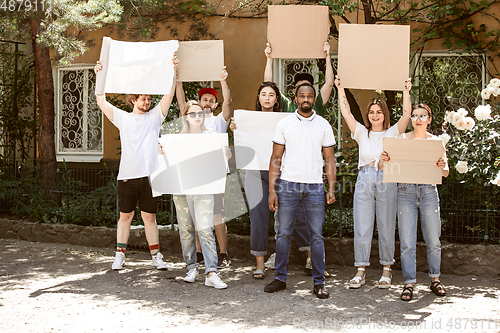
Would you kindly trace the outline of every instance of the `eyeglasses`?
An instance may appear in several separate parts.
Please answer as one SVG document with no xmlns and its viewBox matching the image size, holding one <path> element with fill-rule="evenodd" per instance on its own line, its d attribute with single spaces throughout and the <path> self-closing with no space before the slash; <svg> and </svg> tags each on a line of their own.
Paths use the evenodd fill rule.
<svg viewBox="0 0 500 333">
<path fill-rule="evenodd" d="M 198 111 L 200 112 L 191 112 L 186 114 L 186 115 L 192 117 L 190 118 L 195 118 L 197 116 L 201 118 L 202 118 L 204 113 L 203 111 Z"/>
<path fill-rule="evenodd" d="M 419 119 L 422 121 L 426 121 L 429 117 L 429 116 L 425 114 L 421 115 L 420 115 L 412 114 L 414 115 L 410 115 L 412 116 L 410 117 L 412 121 L 417 121 Z"/>
</svg>

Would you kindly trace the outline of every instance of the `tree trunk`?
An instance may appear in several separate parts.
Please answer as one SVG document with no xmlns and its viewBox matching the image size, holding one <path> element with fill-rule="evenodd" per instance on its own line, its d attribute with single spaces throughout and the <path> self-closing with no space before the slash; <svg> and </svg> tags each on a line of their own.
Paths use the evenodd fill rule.
<svg viewBox="0 0 500 333">
<path fill-rule="evenodd" d="M 54 98 L 54 87 L 49 49 L 35 41 L 40 27 L 40 19 L 33 19 L 30 21 L 31 29 L 31 35 L 36 74 L 36 82 L 38 105 L 38 140 L 39 164 L 43 183 L 49 191 L 53 191 L 57 189 L 57 165 L 55 151 L 55 142 L 54 137 L 55 133 L 54 124 L 55 115 Z"/>
</svg>

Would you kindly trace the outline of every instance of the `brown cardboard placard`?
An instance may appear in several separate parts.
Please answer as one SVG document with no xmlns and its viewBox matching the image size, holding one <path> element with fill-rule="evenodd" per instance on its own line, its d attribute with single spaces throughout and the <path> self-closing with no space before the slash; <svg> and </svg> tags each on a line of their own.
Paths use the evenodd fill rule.
<svg viewBox="0 0 500 333">
<path fill-rule="evenodd" d="M 272 58 L 324 58 L 323 45 L 328 40 L 329 26 L 328 6 L 292 5 L 268 5 L 268 28 L 267 33 L 268 41 L 272 48 Z"/>
<path fill-rule="evenodd" d="M 400 91 L 404 89 L 404 84 L 409 75 L 409 61 L 410 27 L 406 25 L 389 25 L 339 24 L 338 71 L 342 87 L 347 88 Z"/>
<path fill-rule="evenodd" d="M 179 42 L 179 48 L 176 54 L 179 60 L 179 64 L 177 68 L 178 77 L 178 81 L 183 82 L 217 81 L 220 81 L 221 72 L 224 65 L 224 48 L 222 40 L 204 40 L 202 41 L 187 41 Z"/>
<path fill-rule="evenodd" d="M 442 140 L 405 139 L 385 138 L 383 140 L 383 150 L 388 153 L 390 160 L 384 167 L 384 172 L 383 183 L 390 183 L 433 184 L 442 184 L 442 169 L 436 165 L 437 161 L 443 156 L 444 149 Z"/>
</svg>

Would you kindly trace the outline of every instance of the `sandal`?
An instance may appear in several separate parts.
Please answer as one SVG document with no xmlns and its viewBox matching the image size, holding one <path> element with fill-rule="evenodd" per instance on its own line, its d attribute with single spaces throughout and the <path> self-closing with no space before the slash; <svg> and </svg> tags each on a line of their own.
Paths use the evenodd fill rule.
<svg viewBox="0 0 500 333">
<path fill-rule="evenodd" d="M 387 289 L 391 287 L 392 273 L 390 273 L 390 277 L 382 276 L 378 282 L 378 288 L 383 289 Z M 391 272 L 391 269 L 392 268 L 386 267 L 385 266 L 382 270 Z M 384 284 L 382 284 L 382 282 L 387 282 Z"/>
<path fill-rule="evenodd" d="M 400 297 L 402 301 L 409 301 L 413 299 L 413 286 L 404 286 L 403 290 Z"/>
<path fill-rule="evenodd" d="M 363 276 L 356 276 L 349 281 L 349 288 L 354 289 L 360 288 L 360 287 L 366 283 L 364 274 L 363 272 Z M 364 272 L 365 270 L 365 268 L 358 268 L 358 272 L 360 271 Z"/>
<path fill-rule="evenodd" d="M 444 287 L 440 281 L 435 281 L 431 283 L 430 290 L 437 296 L 444 296 L 446 295 L 446 291 Z M 444 292 L 439 292 L 442 291 Z"/>
<path fill-rule="evenodd" d="M 332 278 L 333 276 L 325 270 L 324 274 L 323 274 L 325 278 Z"/>
<path fill-rule="evenodd" d="M 253 273 L 252 275 L 254 279 L 264 279 L 265 276 L 264 271 L 263 269 L 256 269 Z"/>
</svg>

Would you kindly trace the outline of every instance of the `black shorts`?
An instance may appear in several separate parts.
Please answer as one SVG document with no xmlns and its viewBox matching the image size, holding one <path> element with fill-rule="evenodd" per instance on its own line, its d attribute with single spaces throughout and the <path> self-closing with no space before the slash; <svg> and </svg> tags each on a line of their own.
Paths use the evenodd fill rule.
<svg viewBox="0 0 500 333">
<path fill-rule="evenodd" d="M 213 214 L 215 215 L 219 214 L 223 214 L 224 203 L 223 200 L 224 194 L 214 194 L 214 210 Z"/>
<path fill-rule="evenodd" d="M 138 201 L 141 211 L 154 214 L 157 212 L 157 208 L 159 197 L 154 198 L 152 195 L 152 191 L 148 177 L 123 180 L 118 180 L 118 188 L 117 188 L 120 212 L 125 213 L 129 213 L 135 210 Z"/>
</svg>

